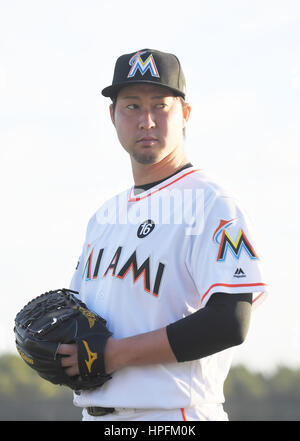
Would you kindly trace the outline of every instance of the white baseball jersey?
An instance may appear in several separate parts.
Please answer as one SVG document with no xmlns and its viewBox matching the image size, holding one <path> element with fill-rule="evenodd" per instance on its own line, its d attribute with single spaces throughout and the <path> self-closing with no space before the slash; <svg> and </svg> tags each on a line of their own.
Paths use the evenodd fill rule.
<svg viewBox="0 0 300 441">
<path fill-rule="evenodd" d="M 211 296 L 216 292 L 235 293 L 253 293 L 254 304 L 263 297 L 266 287 L 261 274 L 259 255 L 249 220 L 234 198 L 229 195 L 203 171 L 192 167 L 183 170 L 147 191 L 135 196 L 133 187 L 111 199 L 98 210 L 89 221 L 83 250 L 70 287 L 80 293 L 80 297 L 90 309 L 105 318 L 109 329 L 115 338 L 127 337 L 163 327 L 204 307 Z M 83 391 L 78 395 L 74 394 L 74 404 L 81 407 L 94 406 L 151 409 L 176 409 L 224 402 L 223 385 L 231 364 L 232 352 L 232 348 L 195 361 L 124 368 L 114 373 L 112 378 L 102 387 L 92 391 Z"/>
</svg>

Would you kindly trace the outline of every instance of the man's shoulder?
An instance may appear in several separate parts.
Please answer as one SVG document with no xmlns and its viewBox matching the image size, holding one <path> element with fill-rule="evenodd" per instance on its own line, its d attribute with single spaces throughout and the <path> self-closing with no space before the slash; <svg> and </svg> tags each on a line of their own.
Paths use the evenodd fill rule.
<svg viewBox="0 0 300 441">
<path fill-rule="evenodd" d="M 197 198 L 202 198 L 204 208 L 207 218 L 211 212 L 215 216 L 221 215 L 220 216 L 234 212 L 246 212 L 245 208 L 239 197 L 229 188 L 216 177 L 212 174 L 206 171 L 200 169 L 189 176 L 190 183 L 186 182 L 187 188 L 189 186 L 197 190 L 198 194 Z"/>
<path fill-rule="evenodd" d="M 202 169 L 198 169 L 194 167 L 193 172 L 188 175 L 186 184 L 187 188 L 190 186 L 196 189 L 203 190 L 206 198 L 217 197 L 234 197 L 232 193 L 218 178 L 214 176 L 210 173 Z"/>
</svg>

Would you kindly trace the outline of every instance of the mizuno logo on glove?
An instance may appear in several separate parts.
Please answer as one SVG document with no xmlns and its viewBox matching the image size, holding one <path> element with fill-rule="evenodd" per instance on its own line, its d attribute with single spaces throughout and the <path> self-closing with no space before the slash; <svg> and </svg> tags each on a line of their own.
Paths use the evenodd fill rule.
<svg viewBox="0 0 300 441">
<path fill-rule="evenodd" d="M 88 360 L 85 360 L 85 362 L 87 366 L 89 373 L 91 373 L 91 368 L 93 363 L 98 357 L 97 353 L 92 352 L 89 347 L 87 342 L 84 340 L 82 340 L 83 343 L 86 349 L 88 356 Z"/>
<path fill-rule="evenodd" d="M 89 323 L 90 328 L 92 328 L 93 327 L 96 320 L 95 315 L 90 311 L 82 307 L 79 307 L 80 312 L 86 317 Z"/>
</svg>

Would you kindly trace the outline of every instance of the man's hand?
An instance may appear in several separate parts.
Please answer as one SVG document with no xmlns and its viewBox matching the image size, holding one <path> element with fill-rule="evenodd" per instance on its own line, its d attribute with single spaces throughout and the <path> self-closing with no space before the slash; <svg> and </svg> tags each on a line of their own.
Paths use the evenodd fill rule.
<svg viewBox="0 0 300 441">
<path fill-rule="evenodd" d="M 107 374 L 111 374 L 116 371 L 124 367 L 133 366 L 140 366 L 161 363 L 171 363 L 177 361 L 175 356 L 169 344 L 165 328 L 130 337 L 120 339 L 116 339 L 110 336 L 107 340 L 104 351 L 104 360 L 105 370 Z M 60 344 L 58 353 L 64 356 L 60 362 L 65 369 L 66 374 L 73 376 L 79 374 L 77 354 L 77 346 L 74 344 Z"/>
<path fill-rule="evenodd" d="M 61 359 L 61 364 L 65 369 L 66 374 L 70 376 L 79 375 L 78 356 L 77 344 L 60 344 L 59 348 L 57 353 L 63 356 Z M 105 364 L 107 373 L 112 373 L 114 369 L 112 369 L 107 356 L 107 347 L 111 347 L 111 346 L 115 340 L 110 336 L 107 341 L 104 353 Z"/>
<path fill-rule="evenodd" d="M 75 344 L 60 344 L 58 351 L 58 354 L 62 355 L 61 364 L 65 369 L 66 374 L 70 376 L 80 375 L 79 374 L 78 357 L 77 345 Z"/>
</svg>

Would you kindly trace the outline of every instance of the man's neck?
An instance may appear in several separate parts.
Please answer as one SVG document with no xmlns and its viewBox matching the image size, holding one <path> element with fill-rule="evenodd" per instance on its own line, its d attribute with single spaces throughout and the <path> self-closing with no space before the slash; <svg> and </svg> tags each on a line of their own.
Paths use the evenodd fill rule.
<svg viewBox="0 0 300 441">
<path fill-rule="evenodd" d="M 179 156 L 173 157 L 170 155 L 166 157 L 161 161 L 157 163 L 153 164 L 141 164 L 137 163 L 133 158 L 132 160 L 132 169 L 135 186 L 141 186 L 145 184 L 162 180 L 173 174 L 187 163 L 189 162 L 185 154 Z"/>
<path fill-rule="evenodd" d="M 193 167 L 193 164 L 191 163 L 186 163 L 185 165 L 180 168 L 174 173 L 167 177 L 161 180 L 152 182 L 150 183 L 137 186 L 136 184 L 134 187 L 134 194 L 137 195 L 145 191 L 147 191 L 155 186 L 176 175 L 180 172 L 187 169 L 188 168 Z"/>
</svg>

